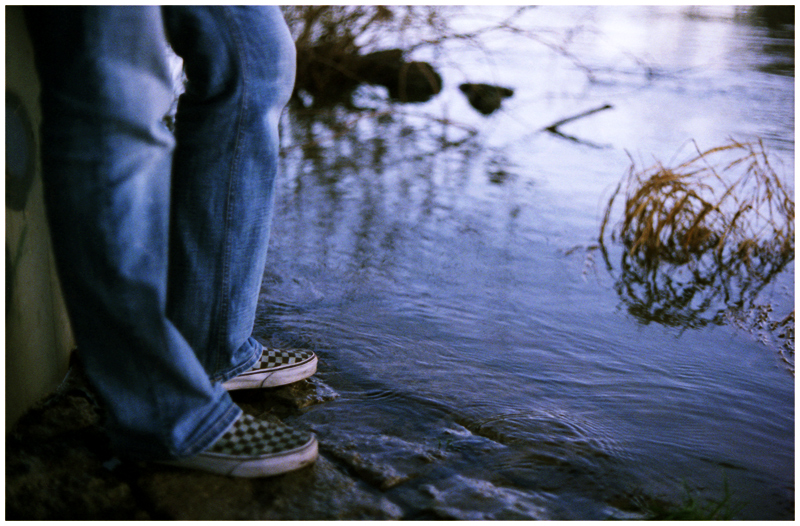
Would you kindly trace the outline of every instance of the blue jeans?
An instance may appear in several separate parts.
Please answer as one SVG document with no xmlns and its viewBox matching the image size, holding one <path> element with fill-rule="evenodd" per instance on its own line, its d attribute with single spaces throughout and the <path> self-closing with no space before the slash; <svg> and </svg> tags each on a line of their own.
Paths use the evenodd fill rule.
<svg viewBox="0 0 800 526">
<path fill-rule="evenodd" d="M 191 456 L 209 447 L 241 413 L 220 383 L 250 368 L 261 355 L 261 345 L 251 337 L 268 244 L 278 149 L 278 120 L 294 85 L 295 49 L 282 15 L 276 6 L 129 7 L 58 7 L 28 8 L 26 16 L 42 87 L 42 154 L 45 200 L 58 270 L 83 365 L 107 410 L 106 428 L 116 449 L 124 455 L 153 460 Z M 176 91 L 166 51 L 167 40 L 183 60 L 188 83 L 179 101 L 174 134 L 164 124 Z"/>
</svg>

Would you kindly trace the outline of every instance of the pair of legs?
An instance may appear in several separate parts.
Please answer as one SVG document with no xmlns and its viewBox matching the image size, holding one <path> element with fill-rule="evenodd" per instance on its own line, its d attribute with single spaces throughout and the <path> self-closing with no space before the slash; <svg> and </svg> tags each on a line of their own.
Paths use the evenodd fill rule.
<svg viewBox="0 0 800 526">
<path fill-rule="evenodd" d="M 222 383 L 250 369 L 262 356 L 262 347 L 251 335 L 267 250 L 277 159 L 279 115 L 289 98 L 294 83 L 295 47 L 277 7 L 189 6 L 61 7 L 27 8 L 26 17 L 42 87 L 42 155 L 45 198 L 56 260 L 82 363 L 108 412 L 107 430 L 114 446 L 122 453 L 150 461 L 192 457 L 212 446 L 241 415 Z M 188 83 L 178 105 L 174 135 L 164 124 L 176 93 L 167 42 L 183 60 Z"/>
</svg>

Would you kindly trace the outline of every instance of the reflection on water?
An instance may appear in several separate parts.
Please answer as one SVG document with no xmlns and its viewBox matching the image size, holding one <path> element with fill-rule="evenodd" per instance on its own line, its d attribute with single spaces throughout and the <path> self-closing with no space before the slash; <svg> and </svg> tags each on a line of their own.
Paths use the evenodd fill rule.
<svg viewBox="0 0 800 526">
<path fill-rule="evenodd" d="M 701 501 L 721 500 L 726 480 L 744 519 L 793 517 L 793 385 L 779 358 L 747 332 L 725 325 L 684 320 L 716 320 L 713 309 L 698 312 L 706 301 L 680 288 L 694 276 L 657 272 L 613 243 L 606 247 L 609 261 L 625 261 L 622 277 L 595 264 L 596 251 L 573 250 L 596 242 L 604 204 L 630 164 L 627 152 L 666 160 L 688 140 L 719 145 L 729 137 L 764 136 L 766 146 L 787 166 L 793 165 L 793 77 L 764 72 L 761 48 L 771 38 L 767 29 L 735 22 L 731 16 L 691 16 L 672 8 L 571 8 L 541 7 L 516 20 L 559 42 L 574 27 L 569 56 L 526 38 L 501 33 L 486 39 L 481 48 L 456 42 L 444 45 L 438 66 L 445 86 L 436 98 L 422 105 L 394 105 L 372 87 L 353 94 L 362 112 L 333 107 L 315 115 L 291 111 L 283 121 L 282 167 L 270 254 L 257 321 L 257 336 L 273 343 L 311 347 L 321 356 L 319 379 L 339 396 L 309 409 L 300 420 L 318 433 L 324 454 L 357 473 L 412 518 L 507 519 L 590 519 L 645 516 L 644 502 L 681 503 L 686 485 Z M 779 320 L 793 308 L 793 263 L 787 263 L 766 286 L 742 284 L 754 305 L 770 305 Z M 484 118 L 469 105 L 458 85 L 486 81 L 515 89 L 500 110 Z M 565 125 L 563 132 L 608 147 L 596 148 L 538 131 L 548 124 L 608 102 L 614 108 Z M 626 293 L 633 303 L 643 301 L 647 325 L 625 306 Z M 502 16 L 491 11 L 463 21 L 465 27 Z M 571 59 L 575 56 L 596 73 L 594 82 Z M 631 55 L 665 75 L 648 76 Z"/>
</svg>

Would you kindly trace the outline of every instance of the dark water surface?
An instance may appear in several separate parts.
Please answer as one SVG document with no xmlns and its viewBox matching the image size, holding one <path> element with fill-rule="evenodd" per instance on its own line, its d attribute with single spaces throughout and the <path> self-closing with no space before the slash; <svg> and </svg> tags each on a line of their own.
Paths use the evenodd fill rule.
<svg viewBox="0 0 800 526">
<path fill-rule="evenodd" d="M 445 82 L 443 93 L 425 105 L 389 106 L 377 90 L 363 89 L 355 102 L 376 109 L 372 114 L 337 112 L 309 117 L 296 112 L 285 116 L 282 165 L 270 253 L 257 324 L 258 335 L 275 343 L 312 347 L 321 357 L 320 377 L 339 397 L 312 408 L 299 420 L 319 435 L 324 450 L 338 458 L 355 455 L 374 471 L 388 498 L 412 517 L 588 519 L 636 517 L 635 510 L 650 499 L 681 503 L 687 486 L 698 499 L 721 500 L 727 483 L 732 501 L 743 504 L 739 519 L 780 519 L 794 516 L 794 379 L 775 351 L 746 331 L 727 325 L 691 323 L 671 327 L 640 315 L 618 291 L 620 246 L 608 245 L 608 264 L 594 247 L 606 201 L 634 158 L 646 165 L 690 153 L 692 139 L 704 150 L 734 139 L 763 138 L 779 170 L 791 175 L 794 162 L 793 41 L 764 28 L 733 19 L 733 8 L 601 7 L 574 8 L 540 7 L 515 22 L 557 43 L 573 28 L 568 48 L 591 73 L 544 45 L 521 35 L 495 34 L 484 39 L 482 48 L 463 41 L 420 56 L 439 67 Z M 516 90 L 500 112 L 483 118 L 469 106 L 457 88 L 462 81 L 499 83 Z M 781 318 L 794 308 L 793 263 L 758 296 Z M 467 30 L 503 17 L 502 8 L 471 8 L 452 23 Z M 614 107 L 561 128 L 571 139 L 537 131 L 555 121 L 607 103 Z"/>
</svg>

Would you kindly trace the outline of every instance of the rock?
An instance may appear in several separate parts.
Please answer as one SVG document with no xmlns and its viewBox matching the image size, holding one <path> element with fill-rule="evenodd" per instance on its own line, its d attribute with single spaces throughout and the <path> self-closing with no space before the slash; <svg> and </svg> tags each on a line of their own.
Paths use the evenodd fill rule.
<svg viewBox="0 0 800 526">
<path fill-rule="evenodd" d="M 270 505 L 274 498 L 265 491 L 260 500 L 255 498 L 253 480 L 243 478 L 231 478 L 205 473 L 154 465 L 150 466 L 141 465 L 136 478 L 136 482 L 157 518 L 168 520 L 258 520 L 262 508 Z"/>
<path fill-rule="evenodd" d="M 512 89 L 488 84 L 478 83 L 463 83 L 458 87 L 466 96 L 470 104 L 481 113 L 485 115 L 489 115 L 501 107 L 502 101 L 506 98 L 513 96 L 514 92 Z"/>
<path fill-rule="evenodd" d="M 325 445 L 325 451 L 339 461 L 345 464 L 359 475 L 360 478 L 384 491 L 392 488 L 407 481 L 411 478 L 409 475 L 399 472 L 392 466 L 373 459 L 368 456 L 354 451 L 350 451 L 340 447 Z"/>
<path fill-rule="evenodd" d="M 546 510 L 546 502 L 544 498 L 527 493 L 520 489 L 498 486 L 488 481 L 457 474 L 423 486 L 419 489 L 430 498 L 428 510 L 431 515 L 442 520 L 466 520 L 470 521 L 499 520 L 549 520 Z"/>
<path fill-rule="evenodd" d="M 426 102 L 441 91 L 442 78 L 428 62 L 405 61 L 403 49 L 382 50 L 362 55 L 353 47 L 339 47 L 332 45 L 318 45 L 305 49 L 298 49 L 297 70 L 295 89 L 295 100 L 299 100 L 298 92 L 304 92 L 313 98 L 313 106 L 328 106 L 338 104 L 352 106 L 351 96 L 355 89 L 362 84 L 380 85 L 386 87 L 392 99 L 401 102 Z"/>
<path fill-rule="evenodd" d="M 360 481 L 341 471 L 331 462 L 322 456 L 314 466 L 300 471 L 294 481 L 282 481 L 276 478 L 260 480 L 263 485 L 271 484 L 277 497 L 262 516 L 262 520 L 282 520 L 293 519 L 316 520 L 394 520 L 402 518 L 402 512 L 398 506 Z M 304 473 L 305 478 L 299 478 Z"/>
<path fill-rule="evenodd" d="M 404 62 L 403 55 L 403 49 L 393 49 L 381 50 L 361 56 L 358 62 L 358 75 L 367 83 L 383 85 L 387 85 L 397 80 L 398 71 Z"/>
<path fill-rule="evenodd" d="M 339 394 L 318 378 L 312 377 L 300 382 L 298 382 L 273 390 L 275 396 L 288 404 L 295 409 L 300 410 L 337 399 Z"/>
<path fill-rule="evenodd" d="M 401 518 L 402 513 L 399 508 L 358 481 L 341 472 L 322 456 L 314 465 L 282 476 L 258 479 L 238 479 L 165 467 L 147 470 L 139 478 L 139 484 L 152 503 L 157 516 L 172 520 L 381 520 Z"/>
<path fill-rule="evenodd" d="M 388 90 L 391 98 L 403 102 L 426 102 L 441 91 L 442 81 L 440 76 L 429 63 L 416 61 L 408 62 L 404 61 L 402 49 L 389 49 L 363 55 L 358 62 L 358 75 L 367 83 L 385 86 Z"/>
</svg>

